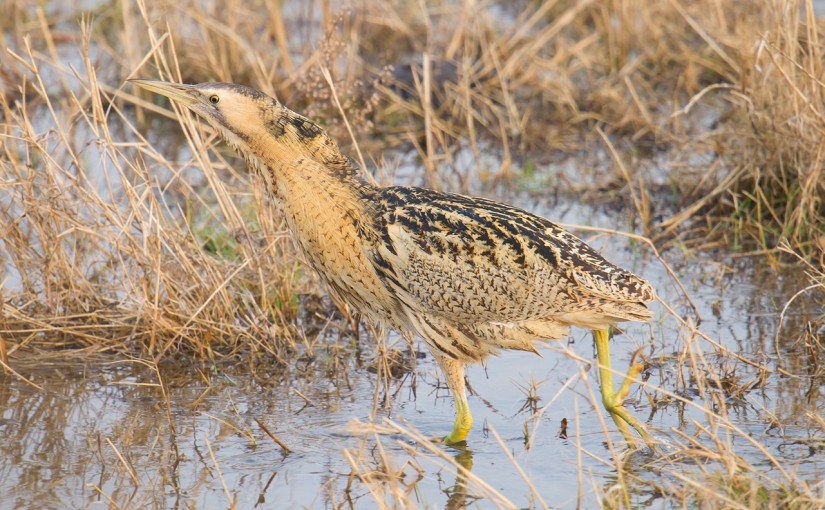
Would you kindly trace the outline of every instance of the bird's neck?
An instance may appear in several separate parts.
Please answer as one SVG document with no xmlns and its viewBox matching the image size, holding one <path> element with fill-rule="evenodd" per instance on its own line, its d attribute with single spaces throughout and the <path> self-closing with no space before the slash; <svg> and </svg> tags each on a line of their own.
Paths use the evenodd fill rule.
<svg viewBox="0 0 825 510">
<path fill-rule="evenodd" d="M 308 186 L 313 187 L 318 191 L 329 190 L 335 193 L 335 202 L 348 202 L 349 195 L 357 196 L 373 194 L 376 189 L 361 178 L 357 169 L 349 158 L 343 154 L 337 145 L 327 134 L 311 121 L 287 110 L 287 113 L 262 122 L 266 126 L 243 134 L 230 130 L 218 123 L 213 123 L 223 138 L 246 161 L 247 165 L 261 177 L 269 193 L 280 203 L 286 202 L 301 198 L 301 192 Z"/>
<path fill-rule="evenodd" d="M 258 131 L 250 130 L 231 138 L 224 136 L 247 161 L 250 167 L 262 176 L 268 194 L 275 199 L 299 248 L 306 260 L 332 289 L 349 304 L 365 312 L 376 321 L 394 320 L 393 314 L 387 307 L 393 300 L 370 261 L 369 254 L 380 238 L 377 227 L 380 220 L 379 190 L 359 177 L 357 169 L 332 140 L 314 123 L 296 114 L 282 112 L 255 125 Z"/>
<path fill-rule="evenodd" d="M 298 158 L 288 162 L 281 162 L 280 168 L 274 167 L 270 179 L 266 184 L 272 195 L 282 208 L 303 209 L 311 205 L 337 215 L 359 216 L 367 214 L 371 204 L 371 198 L 376 192 L 375 188 L 361 179 L 354 168 L 332 168 L 310 158 Z"/>
<path fill-rule="evenodd" d="M 362 179 L 357 168 L 353 164 L 325 134 L 325 133 L 310 139 L 293 137 L 285 135 L 259 152 L 264 180 L 269 191 L 282 207 L 292 204 L 315 204 L 332 212 L 351 215 L 367 213 L 364 209 L 370 206 L 371 198 L 376 191 L 375 187 Z"/>
<path fill-rule="evenodd" d="M 285 217 L 295 237 L 305 252 L 316 250 L 325 243 L 329 245 L 328 238 L 353 236 L 371 227 L 374 210 L 376 188 L 363 180 L 358 174 L 358 170 L 327 135 L 313 124 L 304 126 L 296 121 L 287 123 L 280 136 L 257 137 L 257 145 L 250 145 L 252 157 L 246 156 L 248 164 L 259 172 L 270 195 L 274 198 Z"/>
<path fill-rule="evenodd" d="M 350 278 L 359 277 L 363 288 L 348 296 L 350 303 L 365 308 L 382 288 L 368 260 L 367 254 L 377 237 L 375 225 L 378 215 L 375 209 L 377 190 L 357 177 L 355 168 L 324 164 L 308 157 L 300 157 L 290 160 L 280 160 L 279 167 L 273 168 L 274 179 L 267 185 L 276 200 L 297 245 L 306 260 L 333 289 L 346 289 Z"/>
<path fill-rule="evenodd" d="M 285 110 L 262 121 L 257 129 L 249 129 L 242 134 L 230 131 L 219 124 L 216 125 L 223 137 L 246 161 L 249 167 L 259 174 L 269 195 L 273 197 L 286 218 L 292 231 L 304 251 L 312 250 L 329 237 L 353 235 L 370 228 L 375 213 L 371 210 L 377 202 L 374 198 L 377 192 L 376 188 L 362 180 L 351 160 L 342 153 L 336 143 L 315 123 L 289 110 Z"/>
</svg>

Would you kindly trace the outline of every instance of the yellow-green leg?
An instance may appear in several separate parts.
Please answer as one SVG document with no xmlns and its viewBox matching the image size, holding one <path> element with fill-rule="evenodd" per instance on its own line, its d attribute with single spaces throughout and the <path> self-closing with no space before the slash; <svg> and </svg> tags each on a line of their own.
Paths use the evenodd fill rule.
<svg viewBox="0 0 825 510">
<path fill-rule="evenodd" d="M 457 445 L 465 443 L 468 434 L 472 426 L 472 418 L 467 399 L 464 378 L 464 365 L 459 361 L 443 356 L 435 356 L 444 375 L 448 385 L 454 397 L 456 417 L 453 429 L 443 440 L 446 445 Z"/>
<path fill-rule="evenodd" d="M 629 430 L 628 425 L 632 426 L 647 444 L 652 444 L 652 437 L 645 427 L 623 407 L 622 402 L 627 396 L 634 379 L 643 371 L 643 365 L 633 360 L 621 385 L 618 392 L 614 391 L 609 352 L 609 332 L 605 330 L 593 330 L 599 364 L 600 384 L 603 404 L 622 434 L 629 443 L 634 443 L 634 439 Z"/>
</svg>

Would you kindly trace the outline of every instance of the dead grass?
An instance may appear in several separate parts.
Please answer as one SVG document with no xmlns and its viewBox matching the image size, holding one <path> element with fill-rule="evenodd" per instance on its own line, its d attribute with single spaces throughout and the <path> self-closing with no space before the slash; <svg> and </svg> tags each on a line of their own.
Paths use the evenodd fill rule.
<svg viewBox="0 0 825 510">
<path fill-rule="evenodd" d="M 305 305 L 321 294 L 312 275 L 305 274 L 279 217 L 240 164 L 198 123 L 122 86 L 126 77 L 160 77 L 187 82 L 221 80 L 247 83 L 322 121 L 342 144 L 363 150 L 363 161 L 383 181 L 387 153 L 416 153 L 422 170 L 413 183 L 463 190 L 517 182 L 532 169 L 586 152 L 604 152 L 605 168 L 583 169 L 581 183 L 550 175 L 555 190 L 623 204 L 660 251 L 677 246 L 754 250 L 773 259 L 782 239 L 811 278 L 806 292 L 825 292 L 825 174 L 824 21 L 814 18 L 811 2 L 766 2 L 625 0 L 492 3 L 357 2 L 342 10 L 327 1 L 296 4 L 271 0 L 204 5 L 200 2 L 123 2 L 82 18 L 69 8 L 12 0 L 0 5 L 5 52 L 0 55 L 0 255 L 4 275 L 0 289 L 0 359 L 10 371 L 17 360 L 42 356 L 86 356 L 112 352 L 159 360 L 179 351 L 205 359 L 247 355 L 251 366 L 261 352 L 284 363 L 296 349 L 313 352 L 313 333 L 338 324 L 314 324 Z M 675 432 L 673 450 L 654 466 L 668 482 L 653 481 L 627 467 L 620 454 L 609 460 L 623 477 L 616 490 L 603 492 L 605 507 L 629 506 L 634 490 L 655 492 L 674 504 L 704 508 L 821 508 L 823 490 L 799 479 L 730 419 L 719 394 L 745 396 L 759 387 L 766 371 L 724 349 L 671 309 L 681 333 L 683 350 L 661 362 L 679 366 L 675 390 L 648 386 L 652 401 L 671 406 L 693 406 L 706 417 Z M 378 451 L 347 450 L 353 473 L 382 507 L 411 505 L 424 462 L 434 461 L 455 475 L 455 506 L 480 498 L 505 509 L 514 504 L 471 473 L 471 457 L 450 457 L 413 430 L 391 422 L 356 426 Z M 799 336 L 807 373 L 796 367 L 779 367 L 787 375 L 822 380 L 824 318 L 818 317 Z M 395 463 L 380 446 L 389 432 L 414 440 L 424 450 L 407 452 L 420 462 Z M 732 450 L 732 438 L 746 442 L 781 478 L 769 480 Z M 395 364 L 383 343 L 375 363 L 386 396 Z M 821 418 L 812 414 L 804 419 L 825 432 Z M 603 490 L 580 481 L 579 492 Z M 684 399 L 682 391 L 697 391 L 697 400 Z M 501 159 L 490 167 L 489 152 Z"/>
<path fill-rule="evenodd" d="M 13 343 L 8 354 L 25 347 L 84 347 L 90 350 L 124 350 L 159 355 L 182 347 L 208 357 L 213 348 L 228 353 L 238 348 L 266 351 L 279 358 L 295 344 L 288 320 L 298 272 L 287 236 L 266 206 L 257 217 L 246 181 L 235 178 L 221 157 L 215 165 L 189 137 L 189 148 L 176 153 L 184 161 L 172 161 L 141 136 L 131 103 L 124 109 L 111 99 L 117 88 L 99 82 L 88 46 L 94 30 L 84 21 L 79 37 L 83 52 L 76 78 L 67 65 L 39 51 L 28 38 L 21 47 L 4 54 L 4 61 L 25 72 L 23 90 L 28 91 L 13 104 L 3 101 L 2 188 L 3 259 L 6 278 L 0 335 Z M 214 253 L 216 231 L 227 249 L 229 241 L 238 254 Z M 194 124 L 189 123 L 190 137 L 200 138 Z M 193 179 L 192 165 L 204 170 Z M 133 96 L 131 102 L 151 106 Z"/>
<path fill-rule="evenodd" d="M 495 182 L 512 181 L 527 167 L 582 150 L 604 147 L 614 153 L 614 166 L 602 179 L 603 185 L 635 208 L 644 230 L 663 242 L 676 235 L 689 236 L 695 245 L 705 244 L 706 237 L 721 238 L 734 249 L 756 246 L 771 251 L 782 238 L 807 257 L 823 253 L 823 143 L 825 131 L 821 30 L 809 2 L 646 1 L 639 3 L 626 0 L 530 3 L 503 6 L 488 2 L 427 8 L 413 2 L 370 2 L 339 9 L 326 2 L 301 6 L 268 0 L 246 3 L 235 0 L 224 6 L 205 7 L 196 2 L 128 5 L 120 12 L 100 11 L 94 17 L 94 61 L 118 66 L 104 81 L 116 86 L 124 76 L 155 74 L 165 66 L 170 77 L 188 82 L 223 80 L 249 83 L 281 98 L 295 109 L 322 120 L 343 143 L 349 140 L 322 69 L 328 69 L 346 114 L 370 160 L 380 160 L 387 148 L 417 149 L 429 184 L 467 189 L 469 180 L 487 174 Z M 50 19 L 43 9 L 9 1 L 5 18 L 20 28 L 9 35 L 11 48 L 24 49 L 23 36 L 28 33 L 45 60 L 60 60 L 60 42 L 78 39 L 67 12 Z M 4 54 L 1 68 L 6 96 L 15 97 L 14 83 L 31 71 Z M 660 192 L 652 204 L 637 200 L 666 185 L 680 188 L 677 198 L 663 202 Z M 648 169 L 639 156 L 665 152 L 666 174 Z M 456 161 L 458 151 L 470 150 L 479 171 L 470 172 Z M 502 157 L 498 168 L 491 168 L 481 155 L 493 148 Z M 56 74 L 65 95 L 70 74 L 66 67 Z M 584 193 L 583 184 L 567 182 L 567 188 Z M 168 33 L 170 39 L 156 45 Z"/>
</svg>

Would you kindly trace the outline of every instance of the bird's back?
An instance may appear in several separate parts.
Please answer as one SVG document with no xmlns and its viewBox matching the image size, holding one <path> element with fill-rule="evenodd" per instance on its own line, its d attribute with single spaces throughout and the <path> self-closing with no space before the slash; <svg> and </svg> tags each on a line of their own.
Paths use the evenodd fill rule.
<svg viewBox="0 0 825 510">
<path fill-rule="evenodd" d="M 622 320 L 646 320 L 651 316 L 644 302 L 654 299 L 653 289 L 646 281 L 610 263 L 585 243 L 552 222 L 523 210 L 493 201 L 411 187 L 392 187 L 379 190 L 377 214 L 374 221 L 377 234 L 368 255 L 381 279 L 400 304 L 409 324 L 425 338 L 445 329 L 464 331 L 463 336 L 470 337 L 475 349 L 467 347 L 468 351 L 494 353 L 497 347 L 532 349 L 530 344 L 536 337 L 555 338 L 564 334 L 568 325 L 603 328 Z M 487 329 L 492 343 L 509 331 L 518 339 L 517 345 L 491 345 L 486 350 L 477 345 L 487 342 Z"/>
</svg>

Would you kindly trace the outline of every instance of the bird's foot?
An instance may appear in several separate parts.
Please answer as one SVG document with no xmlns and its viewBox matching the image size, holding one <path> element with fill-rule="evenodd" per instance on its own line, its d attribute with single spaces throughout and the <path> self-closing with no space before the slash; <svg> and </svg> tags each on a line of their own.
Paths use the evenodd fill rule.
<svg viewBox="0 0 825 510">
<path fill-rule="evenodd" d="M 467 445 L 466 435 L 462 438 L 461 436 L 457 436 L 452 433 L 444 437 L 442 441 L 445 445 L 453 447 L 462 447 Z"/>
<path fill-rule="evenodd" d="M 633 353 L 628 370 L 627 370 L 626 375 L 618 391 L 615 395 L 618 404 L 620 405 L 627 396 L 633 383 L 645 368 L 644 359 L 640 362 L 635 361 L 640 357 L 642 348 L 639 348 Z"/>
<path fill-rule="evenodd" d="M 600 383 L 603 405 L 610 414 L 617 427 L 629 445 L 637 445 L 637 438 L 630 432 L 629 427 L 633 427 L 638 433 L 641 438 L 648 446 L 653 447 L 654 443 L 652 435 L 648 432 L 645 426 L 629 413 L 622 403 L 629 393 L 632 384 L 643 370 L 645 365 L 636 361 L 639 351 L 634 354 L 625 378 L 619 387 L 618 391 L 614 390 L 610 365 L 609 342 L 609 332 L 605 330 L 594 330 L 594 337 L 599 363 Z"/>
<path fill-rule="evenodd" d="M 465 450 L 467 445 L 466 436 L 464 439 L 460 439 L 460 436 L 455 436 L 452 432 L 446 436 L 438 437 L 432 437 L 428 439 L 434 443 L 440 444 L 461 450 Z"/>
<path fill-rule="evenodd" d="M 473 421 L 467 400 L 462 391 L 455 395 L 455 403 L 456 417 L 452 431 L 441 440 L 445 445 L 453 447 L 462 446 L 466 446 L 466 439 L 472 427 Z"/>
<path fill-rule="evenodd" d="M 627 410 L 623 405 L 623 401 L 628 395 L 631 387 L 634 381 L 641 373 L 644 369 L 644 364 L 636 361 L 638 350 L 633 356 L 625 378 L 620 385 L 619 390 L 615 392 L 607 388 L 602 388 L 602 396 L 603 404 L 622 434 L 629 444 L 634 445 L 637 443 L 637 438 L 631 434 L 628 426 L 633 427 L 646 445 L 650 447 L 654 444 L 653 437 L 644 425 Z"/>
<path fill-rule="evenodd" d="M 459 447 L 466 446 L 467 442 L 466 440 L 472 425 L 472 420 L 468 414 L 464 416 L 458 415 L 452 431 L 441 440 L 445 445 L 453 447 Z"/>
</svg>

